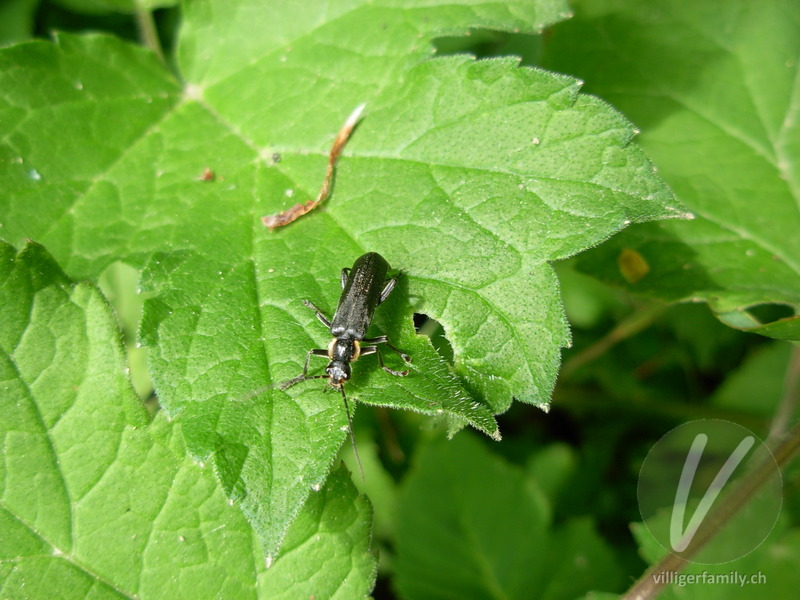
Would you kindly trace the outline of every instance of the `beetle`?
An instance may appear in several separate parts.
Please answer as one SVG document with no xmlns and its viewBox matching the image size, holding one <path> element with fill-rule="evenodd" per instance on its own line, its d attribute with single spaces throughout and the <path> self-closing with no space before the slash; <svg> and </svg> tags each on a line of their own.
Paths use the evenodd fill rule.
<svg viewBox="0 0 800 600">
<path fill-rule="evenodd" d="M 330 387 L 340 390 L 344 402 L 355 455 L 361 470 L 361 464 L 357 452 L 349 407 L 343 385 L 351 378 L 351 364 L 361 356 L 376 354 L 381 368 L 391 375 L 403 377 L 409 374 L 409 370 L 399 371 L 391 369 L 384 364 L 378 345 L 382 344 L 399 354 L 406 363 L 411 363 L 411 358 L 393 345 L 385 335 L 372 338 L 365 338 L 377 307 L 386 300 L 397 284 L 397 278 L 386 279 L 389 268 L 387 261 L 378 253 L 370 252 L 359 257 L 351 269 L 343 268 L 341 274 L 342 292 L 333 319 L 329 319 L 318 307 L 308 300 L 302 302 L 315 312 L 317 319 L 331 331 L 332 337 L 327 349 L 312 349 L 307 353 L 302 373 L 296 377 L 281 384 L 280 389 L 285 390 L 303 380 L 326 378 Z M 310 356 L 328 357 L 329 361 L 324 374 L 308 375 Z"/>
</svg>

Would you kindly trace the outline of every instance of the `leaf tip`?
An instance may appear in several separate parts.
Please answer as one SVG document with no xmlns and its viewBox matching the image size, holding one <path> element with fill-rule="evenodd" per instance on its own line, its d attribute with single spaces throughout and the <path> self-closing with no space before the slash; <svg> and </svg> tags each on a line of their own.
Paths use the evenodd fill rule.
<svg viewBox="0 0 800 600">
<path fill-rule="evenodd" d="M 693 220 L 697 217 L 693 212 L 685 210 L 684 208 L 669 206 L 665 209 L 674 214 L 672 215 L 676 218 L 683 220 Z"/>
</svg>

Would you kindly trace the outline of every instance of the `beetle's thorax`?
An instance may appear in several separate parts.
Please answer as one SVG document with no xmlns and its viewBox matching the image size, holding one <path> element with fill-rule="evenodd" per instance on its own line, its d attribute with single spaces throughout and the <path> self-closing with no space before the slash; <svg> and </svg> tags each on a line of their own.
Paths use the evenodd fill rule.
<svg viewBox="0 0 800 600">
<path fill-rule="evenodd" d="M 333 338 L 328 347 L 328 355 L 331 360 L 326 369 L 329 379 L 330 384 L 335 387 L 339 387 L 350 378 L 351 371 L 349 363 L 357 360 L 360 354 L 360 346 L 358 340 L 346 338 Z"/>
</svg>

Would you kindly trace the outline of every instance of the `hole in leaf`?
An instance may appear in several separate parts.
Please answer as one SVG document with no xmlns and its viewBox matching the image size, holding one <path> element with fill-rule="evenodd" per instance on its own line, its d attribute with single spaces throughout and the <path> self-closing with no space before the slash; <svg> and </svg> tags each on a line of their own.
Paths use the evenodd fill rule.
<svg viewBox="0 0 800 600">
<path fill-rule="evenodd" d="M 437 56 L 446 56 L 470 54 L 478 58 L 505 56 L 517 56 L 521 58 L 522 64 L 531 65 L 539 65 L 542 48 L 542 36 L 533 34 L 500 32 L 483 29 L 471 29 L 466 35 L 458 36 L 445 36 L 433 39 L 433 43 Z"/>
<path fill-rule="evenodd" d="M 773 303 L 763 304 L 750 307 L 746 310 L 761 323 L 765 324 L 782 319 L 794 316 L 795 312 L 791 306 L 783 304 Z"/>
<path fill-rule="evenodd" d="M 425 335 L 429 337 L 434 348 L 440 355 L 452 365 L 454 361 L 454 352 L 451 344 L 447 338 L 444 327 L 436 320 L 422 313 L 414 313 L 414 324 L 418 334 Z"/>
</svg>

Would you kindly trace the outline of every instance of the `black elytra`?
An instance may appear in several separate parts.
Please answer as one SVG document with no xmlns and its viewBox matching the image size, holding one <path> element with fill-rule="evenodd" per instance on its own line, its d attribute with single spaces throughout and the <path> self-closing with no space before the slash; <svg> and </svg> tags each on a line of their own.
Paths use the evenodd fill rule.
<svg viewBox="0 0 800 600">
<path fill-rule="evenodd" d="M 410 371 L 395 371 L 385 366 L 378 345 L 382 344 L 399 354 L 405 362 L 410 363 L 412 359 L 390 343 L 386 335 L 364 339 L 377 307 L 387 299 L 397 283 L 396 278 L 385 280 L 390 266 L 379 253 L 369 252 L 358 258 L 351 269 L 344 268 L 341 273 L 342 293 L 333 319 L 328 319 L 322 311 L 307 299 L 302 302 L 314 311 L 319 321 L 328 328 L 333 336 L 327 349 L 311 349 L 307 354 L 303 370 L 300 375 L 281 384 L 280 389 L 284 390 L 304 380 L 326 378 L 330 386 L 341 391 L 347 415 L 351 438 L 360 471 L 361 465 L 357 452 L 349 408 L 343 385 L 351 376 L 350 364 L 361 356 L 376 354 L 381 368 L 393 376 L 407 376 Z M 323 356 L 329 359 L 325 374 L 308 376 L 309 361 L 311 356 Z M 368 344 L 362 347 L 361 342 Z"/>
</svg>

